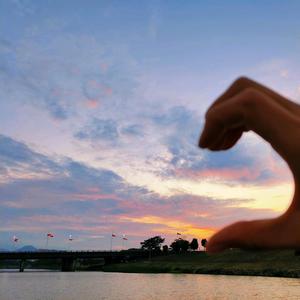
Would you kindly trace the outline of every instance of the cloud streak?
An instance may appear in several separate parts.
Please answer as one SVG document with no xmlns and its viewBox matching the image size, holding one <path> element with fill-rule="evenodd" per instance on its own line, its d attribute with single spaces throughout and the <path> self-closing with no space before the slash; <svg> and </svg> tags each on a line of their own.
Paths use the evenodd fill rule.
<svg viewBox="0 0 300 300">
<path fill-rule="evenodd" d="M 44 178 L 37 177 L 25 178 L 11 177 L 9 181 L 0 184 L 0 198 L 2 226 L 2 231 L 8 233 L 12 231 L 25 232 L 42 232 L 48 229 L 55 230 L 62 236 L 68 231 L 74 232 L 83 239 L 86 235 L 97 234 L 106 236 L 112 231 L 125 232 L 130 236 L 138 238 L 146 233 L 151 234 L 160 232 L 170 237 L 179 230 L 189 236 L 209 236 L 219 227 L 229 222 L 243 217 L 248 218 L 254 218 L 263 215 L 274 216 L 274 211 L 263 209 L 253 209 L 235 206 L 253 201 L 249 199 L 226 199 L 220 200 L 207 197 L 184 194 L 166 197 L 152 192 L 146 189 L 131 185 L 112 171 L 93 168 L 66 158 L 56 161 L 32 150 L 24 144 L 2 136 L 1 156 L 6 155 L 6 160 L 2 162 L 4 167 L 10 166 L 12 160 L 17 163 L 16 157 L 22 162 L 22 173 L 25 174 L 37 164 L 40 173 L 44 174 L 46 169 L 51 176 Z"/>
</svg>

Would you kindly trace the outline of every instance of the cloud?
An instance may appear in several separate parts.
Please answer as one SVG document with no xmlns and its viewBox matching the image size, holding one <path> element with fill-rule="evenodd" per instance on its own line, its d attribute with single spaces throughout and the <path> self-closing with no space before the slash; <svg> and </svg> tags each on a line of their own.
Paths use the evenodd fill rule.
<svg viewBox="0 0 300 300">
<path fill-rule="evenodd" d="M 130 124 L 132 125 L 124 126 L 121 130 L 122 134 L 131 136 L 135 136 L 142 137 L 144 136 L 143 131 L 143 126 L 138 124 Z"/>
<path fill-rule="evenodd" d="M 225 152 L 200 151 L 197 144 L 203 125 L 200 117 L 197 113 L 182 106 L 176 106 L 151 117 L 153 124 L 157 131 L 162 132 L 159 142 L 166 146 L 170 155 L 163 169 L 158 171 L 165 177 L 170 177 L 194 180 L 204 179 L 219 180 L 230 184 L 239 183 L 252 183 L 261 184 L 276 183 L 290 180 L 288 169 L 286 165 L 279 156 L 275 154 L 268 144 L 264 143 L 252 134 L 245 134 L 237 144 L 231 149 Z"/>
<path fill-rule="evenodd" d="M 19 40 L 2 40 L 0 48 L 0 95 L 9 101 L 36 107 L 45 110 L 56 120 L 65 120 L 83 113 L 82 108 L 87 106 L 95 109 L 101 106 L 101 111 L 105 114 L 115 106 L 129 106 L 127 97 L 132 97 L 136 84 L 137 69 L 133 60 L 124 47 L 101 42 L 92 36 L 88 35 L 68 32 L 64 23 L 59 26 L 52 26 L 52 21 L 47 19 L 32 31 L 28 31 Z"/>
<path fill-rule="evenodd" d="M 104 120 L 96 118 L 94 118 L 90 124 L 83 128 L 75 134 L 75 138 L 82 140 L 90 140 L 94 141 L 101 140 L 105 141 L 114 142 L 118 140 L 119 136 L 118 127 L 117 129 L 117 124 L 114 120 L 110 119 L 106 119 Z"/>
<path fill-rule="evenodd" d="M 12 179 L 23 178 L 44 177 L 53 176 L 61 172 L 62 168 L 55 162 L 44 155 L 37 153 L 32 150 L 26 145 L 11 138 L 0 134 L 0 150 L 1 170 L 0 180 L 3 181 Z"/>
<path fill-rule="evenodd" d="M 75 138 L 82 141 L 89 141 L 93 144 L 96 144 L 100 142 L 105 143 L 105 142 L 115 146 L 118 142 L 119 147 L 121 143 L 126 143 L 129 138 L 141 138 L 144 136 L 143 127 L 142 125 L 128 123 L 128 121 L 118 121 L 111 119 L 106 119 L 94 118 L 90 121 L 78 131 L 74 135 Z"/>
<path fill-rule="evenodd" d="M 22 178 L 10 176 L 10 180 L 0 184 L 0 199 L 2 227 L 1 231 L 7 234 L 11 232 L 22 232 L 22 236 L 31 233 L 36 234 L 52 229 L 61 237 L 71 231 L 83 240 L 91 235 L 103 235 L 107 237 L 111 231 L 126 233 L 136 242 L 146 234 L 160 233 L 170 238 L 178 230 L 190 236 L 208 236 L 218 228 L 235 220 L 243 218 L 254 218 L 276 215 L 272 210 L 262 209 L 252 209 L 238 206 L 253 201 L 249 199 L 218 199 L 181 193 L 173 196 L 163 196 L 152 192 L 147 189 L 130 184 L 117 174 L 107 169 L 94 168 L 67 158 L 63 158 L 55 161 L 50 157 L 37 153 L 24 144 L 2 135 L 1 142 L 1 155 L 6 158 L 2 161 L 2 166 L 6 168 L 19 164 L 23 174 L 38 166 L 40 174 L 44 174 L 46 169 L 50 175 L 46 178 L 37 176 L 28 178 L 24 176 Z"/>
<path fill-rule="evenodd" d="M 152 117 L 153 124 L 157 127 L 159 131 L 163 133 L 160 141 L 165 145 L 172 156 L 169 162 L 169 171 L 171 175 L 173 174 L 180 175 L 176 170 L 181 169 L 193 172 L 209 168 L 225 168 L 230 166 L 231 168 L 244 167 L 253 163 L 254 158 L 244 155 L 244 153 L 239 145 L 227 152 L 221 155 L 218 153 L 200 151 L 197 145 L 203 124 L 201 118 L 195 111 L 189 110 L 186 107 L 180 106 L 170 108 L 166 111 Z"/>
</svg>

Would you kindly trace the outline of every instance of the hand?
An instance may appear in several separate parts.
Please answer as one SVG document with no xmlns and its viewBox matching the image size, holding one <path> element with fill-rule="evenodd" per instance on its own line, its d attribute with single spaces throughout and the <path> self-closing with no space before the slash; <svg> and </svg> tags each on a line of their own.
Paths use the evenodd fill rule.
<svg viewBox="0 0 300 300">
<path fill-rule="evenodd" d="M 260 248 L 264 249 L 287 248 L 300 248 L 300 106 L 262 85 L 247 78 L 241 77 L 232 84 L 225 93 L 218 98 L 207 111 L 205 125 L 199 143 L 200 148 L 207 148 L 214 151 L 226 150 L 234 146 L 244 132 L 251 130 L 255 132 L 271 144 L 274 149 L 287 163 L 293 174 L 295 185 L 295 190 L 293 200 L 287 211 L 278 218 L 252 221 L 241 221 L 226 227 L 212 236 L 207 245 L 207 252 L 219 252 L 229 248 Z"/>
</svg>

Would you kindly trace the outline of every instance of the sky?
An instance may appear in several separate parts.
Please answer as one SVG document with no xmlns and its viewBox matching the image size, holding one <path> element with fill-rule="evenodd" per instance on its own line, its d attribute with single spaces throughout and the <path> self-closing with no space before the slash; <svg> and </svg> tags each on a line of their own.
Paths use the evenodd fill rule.
<svg viewBox="0 0 300 300">
<path fill-rule="evenodd" d="M 289 204 L 293 193 L 292 177 L 286 165 L 267 143 L 252 133 L 246 133 L 234 148 L 226 152 L 213 153 L 196 147 L 203 126 L 205 110 L 239 75 L 247 76 L 264 84 L 295 101 L 300 101 L 300 1 L 91 1 L 58 1 L 0 0 L 0 248 L 13 249 L 13 235 L 19 238 L 18 246 L 31 245 L 44 249 L 48 231 L 54 234 L 48 247 L 58 249 L 110 249 L 111 233 L 117 234 L 113 241 L 113 249 L 139 247 L 142 240 L 160 234 L 170 243 L 179 231 L 186 240 L 208 238 L 219 229 L 235 221 L 275 217 L 284 211 Z M 67 241 L 70 233 L 73 238 L 72 245 Z"/>
</svg>

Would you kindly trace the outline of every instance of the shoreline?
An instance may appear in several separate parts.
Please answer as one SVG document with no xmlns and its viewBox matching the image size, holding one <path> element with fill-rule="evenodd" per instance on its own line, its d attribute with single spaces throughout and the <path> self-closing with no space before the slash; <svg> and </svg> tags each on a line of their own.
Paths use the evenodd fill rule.
<svg viewBox="0 0 300 300">
<path fill-rule="evenodd" d="M 300 278 L 300 257 L 294 255 L 294 250 L 274 251 L 250 251 L 232 250 L 221 254 L 213 255 L 209 255 L 204 252 L 179 254 L 173 254 L 155 257 L 150 261 L 141 261 L 124 263 L 107 265 L 102 267 L 102 271 L 107 272 L 136 273 L 160 273 L 183 274 L 196 274 L 219 275 L 259 276 L 270 277 Z"/>
</svg>

